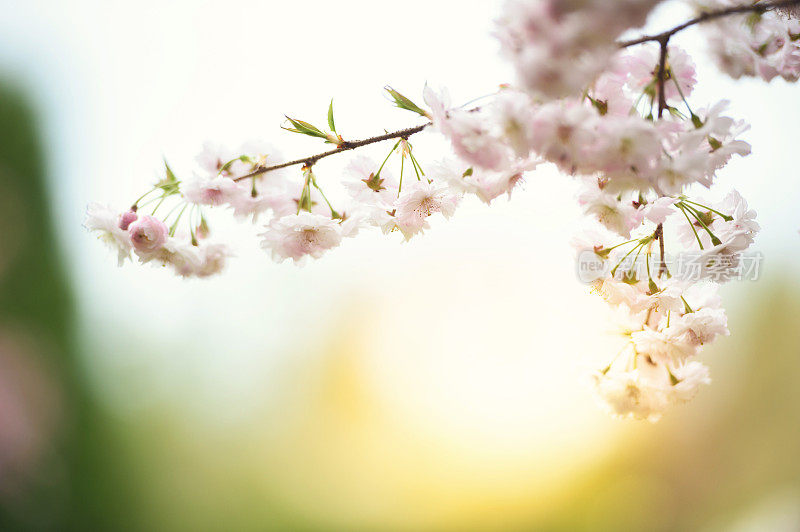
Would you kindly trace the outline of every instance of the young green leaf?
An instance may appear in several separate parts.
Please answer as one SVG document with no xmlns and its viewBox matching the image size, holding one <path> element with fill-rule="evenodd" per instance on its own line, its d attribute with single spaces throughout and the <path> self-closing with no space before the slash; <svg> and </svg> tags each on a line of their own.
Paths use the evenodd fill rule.
<svg viewBox="0 0 800 532">
<path fill-rule="evenodd" d="M 305 135 L 324 139 L 328 140 L 328 135 L 320 130 L 320 129 L 309 123 L 301 120 L 294 119 L 290 117 L 286 116 L 287 120 L 292 124 L 293 128 L 281 127 L 285 130 Z"/>
<path fill-rule="evenodd" d="M 165 177 L 158 181 L 155 185 L 155 187 L 162 190 L 164 195 L 167 196 L 177 194 L 179 190 L 179 182 L 176 176 L 169 166 L 165 158 L 164 162 L 165 168 Z"/>
<path fill-rule="evenodd" d="M 165 167 L 166 175 L 165 181 L 170 182 L 177 182 L 177 178 L 174 173 L 169 166 L 166 160 L 167 159 L 164 159 L 164 163 Z"/>
<path fill-rule="evenodd" d="M 336 129 L 334 119 L 333 104 L 333 100 L 332 98 L 329 107 L 327 116 L 329 128 L 330 128 L 332 132 L 336 133 Z"/>
<path fill-rule="evenodd" d="M 421 108 L 408 98 L 389 86 L 386 86 L 385 89 L 392 99 L 396 107 L 406 110 L 414 112 L 424 117 L 428 117 L 428 113 Z"/>
</svg>

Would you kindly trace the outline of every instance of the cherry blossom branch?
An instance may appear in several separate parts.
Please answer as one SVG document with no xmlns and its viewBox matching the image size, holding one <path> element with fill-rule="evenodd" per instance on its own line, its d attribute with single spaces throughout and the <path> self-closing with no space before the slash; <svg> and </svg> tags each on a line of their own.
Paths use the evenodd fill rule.
<svg viewBox="0 0 800 532">
<path fill-rule="evenodd" d="M 772 10 L 800 5 L 800 0 L 779 0 L 779 1 L 750 4 L 732 7 L 715 11 L 708 11 L 703 13 L 697 17 L 675 27 L 658 34 L 644 36 L 631 40 L 620 42 L 619 47 L 624 48 L 648 42 L 654 42 L 665 43 L 674 35 L 679 32 L 692 26 L 712 20 L 732 15 L 753 12 L 762 14 Z"/>
<path fill-rule="evenodd" d="M 233 179 L 237 181 L 248 179 L 264 173 L 284 168 L 298 165 L 311 166 L 321 159 L 340 153 L 387 140 L 398 139 L 407 139 L 411 136 L 420 132 L 432 124 L 429 122 L 418 126 L 412 127 L 357 141 L 344 141 L 337 146 L 337 148 L 311 156 L 271 166 L 262 167 L 246 175 Z"/>
<path fill-rule="evenodd" d="M 660 46 L 660 57 L 658 71 L 658 113 L 659 119 L 667 107 L 664 88 L 666 77 L 667 46 L 670 38 L 678 32 L 695 25 L 722 17 L 749 12 L 764 13 L 771 10 L 800 5 L 800 0 L 781 0 L 772 2 L 739 6 L 713 11 L 706 12 L 682 24 L 658 34 L 644 36 L 619 43 L 620 49 L 649 42 L 658 42 Z M 422 131 L 429 126 L 430 122 L 416 127 L 412 127 L 356 141 L 343 141 L 335 149 L 275 165 L 262 167 L 246 175 L 233 179 L 239 181 L 276 170 L 298 165 L 311 166 L 320 160 L 327 157 L 383 141 L 401 138 L 405 139 Z"/>
<path fill-rule="evenodd" d="M 477 99 L 454 108 L 445 92 L 425 91 L 427 111 L 389 86 L 384 88 L 397 108 L 418 114 L 417 125 L 359 140 L 346 140 L 337 132 L 332 99 L 328 107 L 327 129 L 289 116 L 281 129 L 326 141 L 325 151 L 286 162 L 265 158 L 273 149 L 266 144 L 246 144 L 238 152 L 211 145 L 196 158 L 202 173 L 189 180 L 179 180 L 165 161 L 164 176 L 125 212 L 92 203 L 87 210 L 86 226 L 115 251 L 120 265 L 127 259 L 169 267 L 181 278 L 204 278 L 221 273 L 232 253 L 223 241 L 213 239 L 203 208 L 221 207 L 262 226 L 260 246 L 277 262 L 316 259 L 367 228 L 400 233 L 406 241 L 428 229 L 431 215 L 449 218 L 467 194 L 488 204 L 514 190 L 525 173 L 541 162 L 553 163 L 562 174 L 576 176 L 582 182 L 578 200 L 584 213 L 600 231 L 588 228 L 576 240 L 579 278 L 636 324 L 625 329 L 625 347 L 594 377 L 595 391 L 610 412 L 619 417 L 656 420 L 669 404 L 689 401 L 708 380 L 709 368 L 694 359 L 714 337 L 729 334 L 724 308 L 707 291 L 726 281 L 758 274 L 758 262 L 748 268 L 743 253 L 753 244 L 759 225 L 743 197 L 736 190 L 709 206 L 684 194 L 696 182 L 711 188 L 719 172 L 734 156 L 748 155 L 752 147 L 739 137 L 747 124 L 725 115 L 726 101 L 694 111 L 688 100 L 698 81 L 690 54 L 669 46 L 671 37 L 686 28 L 715 19 L 708 36 L 721 70 L 736 78 L 743 75 L 800 82 L 796 11 L 800 0 L 705 0 L 714 7 L 667 31 L 622 42 L 619 37 L 627 28 L 641 27 L 656 3 L 651 0 L 628 0 L 612 11 L 607 0 L 588 0 L 563 6 L 561 0 L 517 0 L 507 3 L 496 30 L 504 56 L 514 64 L 517 83 L 491 94 L 491 108 L 474 106 Z M 379 166 L 370 159 L 354 160 L 342 183 L 348 197 L 336 200 L 338 211 L 319 186 L 312 167 L 323 158 L 385 141 L 393 146 Z M 455 157 L 426 177 L 407 140 L 413 135 L 433 128 L 449 143 Z M 277 175 L 261 188 L 256 177 L 271 171 L 302 165 L 302 176 Z M 675 229 L 675 264 L 665 254 L 665 225 Z M 381 172 L 392 156 L 401 158 L 399 180 Z M 629 45 L 658 42 L 659 55 L 653 46 L 627 51 Z M 410 164 L 417 179 L 403 182 Z M 686 221 L 667 222 L 681 213 Z"/>
<path fill-rule="evenodd" d="M 658 34 L 645 36 L 620 43 L 620 49 L 649 42 L 659 42 L 660 51 L 657 75 L 658 95 L 658 118 L 662 117 L 667 106 L 664 86 L 666 81 L 668 44 L 671 37 L 677 33 L 692 26 L 712 20 L 732 15 L 753 12 L 761 14 L 771 10 L 800 5 L 800 0 L 782 0 L 774 2 L 737 6 L 720 10 L 706 12 L 691 20 Z"/>
</svg>

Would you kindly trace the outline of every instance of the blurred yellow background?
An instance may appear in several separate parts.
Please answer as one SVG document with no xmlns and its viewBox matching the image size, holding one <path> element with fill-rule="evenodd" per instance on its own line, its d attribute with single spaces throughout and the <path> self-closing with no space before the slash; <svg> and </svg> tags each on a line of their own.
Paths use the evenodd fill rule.
<svg viewBox="0 0 800 532">
<path fill-rule="evenodd" d="M 732 333 L 702 354 L 715 380 L 692 403 L 672 409 L 658 424 L 613 421 L 594 404 L 585 376 L 616 352 L 604 304 L 576 279 L 570 242 L 578 216 L 569 179 L 546 167 L 533 173 L 520 193 L 490 208 L 468 201 L 453 219 L 406 245 L 397 236 L 365 235 L 304 268 L 273 264 L 257 246 L 254 229 L 217 217 L 213 227 L 236 244 L 238 256 L 223 276 L 207 281 L 182 281 L 161 270 L 128 265 L 118 269 L 103 246 L 80 227 L 86 202 L 97 200 L 124 207 L 156 178 L 163 154 L 182 176 L 205 139 L 235 146 L 249 138 L 266 138 L 292 156 L 318 148 L 278 130 L 283 112 L 322 118 L 331 95 L 336 99 L 339 129 L 355 138 L 406 125 L 409 118 L 383 100 L 379 89 L 388 82 L 417 97 L 425 82 L 450 86 L 457 102 L 488 93 L 509 76 L 490 34 L 497 3 L 407 0 L 401 9 L 377 2 L 141 2 L 39 1 L 0 4 L 0 242 L 0 530 L 800 530 L 800 327 L 800 242 L 797 235 L 800 188 L 793 153 L 800 121 L 796 86 L 724 79 L 708 64 L 697 32 L 680 36 L 699 62 L 698 102 L 732 99 L 732 112 L 752 123 L 753 155 L 726 168 L 720 188 L 737 187 L 758 211 L 764 229 L 756 244 L 765 256 L 762 279 L 723 287 Z M 653 28 L 685 19 L 687 10 L 670 3 L 653 16 Z M 345 162 L 329 159 L 319 165 L 318 177 L 334 184 Z M 422 162 L 436 160 L 439 146 L 431 139 L 414 147 Z M 298 41 L 298 29 L 315 37 Z"/>
</svg>

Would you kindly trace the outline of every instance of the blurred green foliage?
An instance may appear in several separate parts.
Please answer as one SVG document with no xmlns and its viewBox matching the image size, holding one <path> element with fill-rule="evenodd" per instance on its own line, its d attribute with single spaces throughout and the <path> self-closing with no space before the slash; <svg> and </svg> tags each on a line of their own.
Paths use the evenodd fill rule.
<svg viewBox="0 0 800 532">
<path fill-rule="evenodd" d="M 91 398 L 84 380 L 74 334 L 75 309 L 62 258 L 62 250 L 56 237 L 47 184 L 45 155 L 38 118 L 23 89 L 3 82 L 0 86 L 0 261 L 0 335 L 23 335 L 31 338 L 40 346 L 61 403 L 58 409 L 61 418 L 44 454 L 19 488 L 22 492 L 0 497 L 0 530 L 80 530 L 117 529 L 126 520 L 121 502 L 125 500 L 125 486 L 114 455 L 115 440 L 106 417 Z"/>
</svg>

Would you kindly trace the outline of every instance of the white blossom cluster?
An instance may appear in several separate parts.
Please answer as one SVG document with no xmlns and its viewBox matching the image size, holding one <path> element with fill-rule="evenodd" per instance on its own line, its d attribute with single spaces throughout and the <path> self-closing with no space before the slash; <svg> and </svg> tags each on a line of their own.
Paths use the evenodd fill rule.
<svg viewBox="0 0 800 532">
<path fill-rule="evenodd" d="M 199 169 L 191 180 L 180 181 L 167 165 L 165 178 L 123 213 L 92 204 L 85 224 L 116 250 L 121 264 L 133 252 L 140 261 L 168 265 L 180 276 L 204 277 L 220 271 L 230 253 L 224 245 L 210 242 L 206 210 L 225 208 L 239 218 L 262 224 L 261 245 L 275 261 L 316 259 L 371 226 L 410 239 L 426 231 L 433 216 L 450 217 L 468 193 L 487 203 L 510 194 L 537 165 L 551 164 L 580 182 L 578 201 L 587 219 L 587 230 L 574 239 L 578 252 L 590 251 L 612 267 L 593 282 L 594 291 L 620 312 L 626 347 L 594 376 L 597 394 L 615 416 L 656 420 L 668 404 L 688 400 L 709 380 L 708 369 L 695 359 L 703 346 L 728 333 L 727 319 L 714 287 L 739 265 L 740 254 L 750 247 L 759 228 L 743 197 L 733 190 L 720 203 L 695 197 L 697 189 L 712 189 L 719 171 L 735 156 L 749 155 L 750 147 L 741 137 L 748 126 L 726 115 L 727 101 L 696 107 L 689 103 L 697 81 L 694 63 L 687 52 L 662 40 L 621 48 L 616 42 L 622 32 L 641 25 L 656 2 L 652 0 L 622 0 L 613 4 L 598 0 L 509 0 L 495 31 L 517 74 L 517 83 L 503 86 L 486 104 L 468 109 L 452 105 L 446 90 L 424 89 L 425 109 L 392 89 L 387 89 L 398 107 L 425 117 L 430 123 L 426 130 L 445 137 L 453 150 L 442 161 L 421 165 L 407 135 L 398 135 L 382 163 L 359 155 L 351 160 L 341 181 L 345 201 L 330 202 L 316 179 L 313 157 L 305 160 L 301 171 L 272 171 L 284 161 L 267 145 L 251 144 L 233 152 L 208 144 L 197 159 Z M 797 80 L 797 21 L 787 12 L 769 11 L 743 25 L 741 15 L 714 19 L 711 40 L 717 53 L 723 47 L 730 60 L 723 63 L 726 72 Z M 700 253 L 701 275 L 691 281 L 672 276 L 665 261 L 665 249 Z M 341 149 L 352 149 L 337 132 L 330 104 L 327 133 L 307 122 L 291 119 L 290 131 L 318 138 Z M 623 267 L 627 258 L 646 258 L 646 276 Z M 400 157 L 400 176 L 388 171 L 389 158 Z M 704 3 L 702 9 L 729 6 L 729 2 Z M 175 203 L 165 214 L 157 215 L 165 200 Z"/>
</svg>

